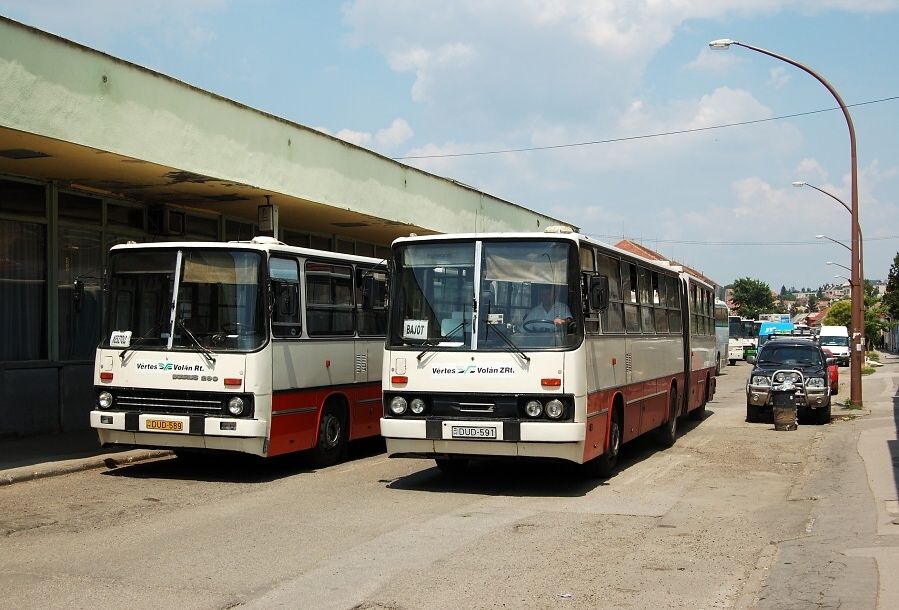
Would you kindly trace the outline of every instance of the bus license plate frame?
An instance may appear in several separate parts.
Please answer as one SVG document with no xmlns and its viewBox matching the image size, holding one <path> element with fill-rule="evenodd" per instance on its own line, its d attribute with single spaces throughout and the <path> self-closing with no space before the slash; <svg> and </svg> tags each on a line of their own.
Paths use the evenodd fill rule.
<svg viewBox="0 0 899 610">
<path fill-rule="evenodd" d="M 157 432 L 181 434 L 186 433 L 184 422 L 180 420 L 175 420 L 152 418 L 154 419 L 147 419 L 144 426 L 147 432 Z"/>
<path fill-rule="evenodd" d="M 459 425 L 451 425 L 451 439 L 478 440 L 497 440 L 498 435 L 496 426 Z"/>
</svg>

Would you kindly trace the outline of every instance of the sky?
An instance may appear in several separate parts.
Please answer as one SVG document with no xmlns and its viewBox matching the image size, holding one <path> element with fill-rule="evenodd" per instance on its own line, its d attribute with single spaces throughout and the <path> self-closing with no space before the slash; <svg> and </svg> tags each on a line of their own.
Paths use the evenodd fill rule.
<svg viewBox="0 0 899 610">
<path fill-rule="evenodd" d="M 762 280 L 775 290 L 845 282 L 850 261 L 849 244 L 850 213 L 836 201 L 808 187 L 792 186 L 802 180 L 851 203 L 848 124 L 824 85 L 792 65 L 745 48 L 709 49 L 708 41 L 728 38 L 786 56 L 812 69 L 832 84 L 849 108 L 856 132 L 860 222 L 864 241 L 864 270 L 867 279 L 885 279 L 899 248 L 899 98 L 899 35 L 899 0 L 253 0 L 0 0 L 1 14 L 273 114 L 331 134 L 429 172 L 451 178 L 501 198 L 577 225 L 584 233 L 609 243 L 628 237 L 699 270 L 724 286 L 743 276 Z"/>
</svg>

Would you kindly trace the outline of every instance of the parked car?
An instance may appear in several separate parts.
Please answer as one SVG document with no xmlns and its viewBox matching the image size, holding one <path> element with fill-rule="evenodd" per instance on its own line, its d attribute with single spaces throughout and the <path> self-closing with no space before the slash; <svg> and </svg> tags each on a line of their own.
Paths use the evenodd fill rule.
<svg viewBox="0 0 899 610">
<path fill-rule="evenodd" d="M 835 395 L 838 394 L 839 384 L 839 366 L 837 361 L 831 350 L 822 346 L 822 350 L 825 354 L 828 360 L 828 366 L 827 366 L 830 385 L 831 395 Z"/>
<path fill-rule="evenodd" d="M 746 420 L 752 422 L 772 417 L 773 398 L 771 390 L 772 383 L 779 384 L 786 378 L 794 381 L 797 385 L 796 402 L 800 421 L 813 421 L 819 424 L 825 424 L 831 422 L 831 385 L 828 365 L 836 363 L 833 358 L 829 358 L 812 339 L 786 336 L 772 336 L 759 350 L 746 386 L 747 404 Z"/>
</svg>

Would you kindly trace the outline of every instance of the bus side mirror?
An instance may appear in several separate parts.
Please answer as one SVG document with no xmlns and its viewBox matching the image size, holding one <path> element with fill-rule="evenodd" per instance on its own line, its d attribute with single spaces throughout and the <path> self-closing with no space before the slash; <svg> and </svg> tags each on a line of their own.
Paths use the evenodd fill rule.
<svg viewBox="0 0 899 610">
<path fill-rule="evenodd" d="M 601 275 L 589 276 L 588 289 L 588 302 L 590 310 L 595 311 L 604 311 L 608 308 L 609 290 L 609 277 Z"/>
<path fill-rule="evenodd" d="M 84 295 L 84 282 L 79 279 L 75 279 L 73 283 L 72 289 L 73 309 L 75 313 L 81 313 L 81 306 Z"/>
</svg>

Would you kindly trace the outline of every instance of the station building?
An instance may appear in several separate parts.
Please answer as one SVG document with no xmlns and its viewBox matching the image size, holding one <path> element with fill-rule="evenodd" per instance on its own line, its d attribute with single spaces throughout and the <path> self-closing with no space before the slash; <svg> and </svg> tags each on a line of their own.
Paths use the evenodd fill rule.
<svg viewBox="0 0 899 610">
<path fill-rule="evenodd" d="M 86 429 L 93 398 L 93 359 L 102 323 L 102 279 L 108 248 L 127 241 L 246 240 L 259 233 L 259 211 L 277 209 L 276 237 L 288 244 L 370 256 L 384 256 L 393 238 L 415 233 L 539 230 L 563 222 L 445 178 L 421 171 L 307 127 L 249 107 L 153 71 L 0 16 L 0 437 Z"/>
</svg>

